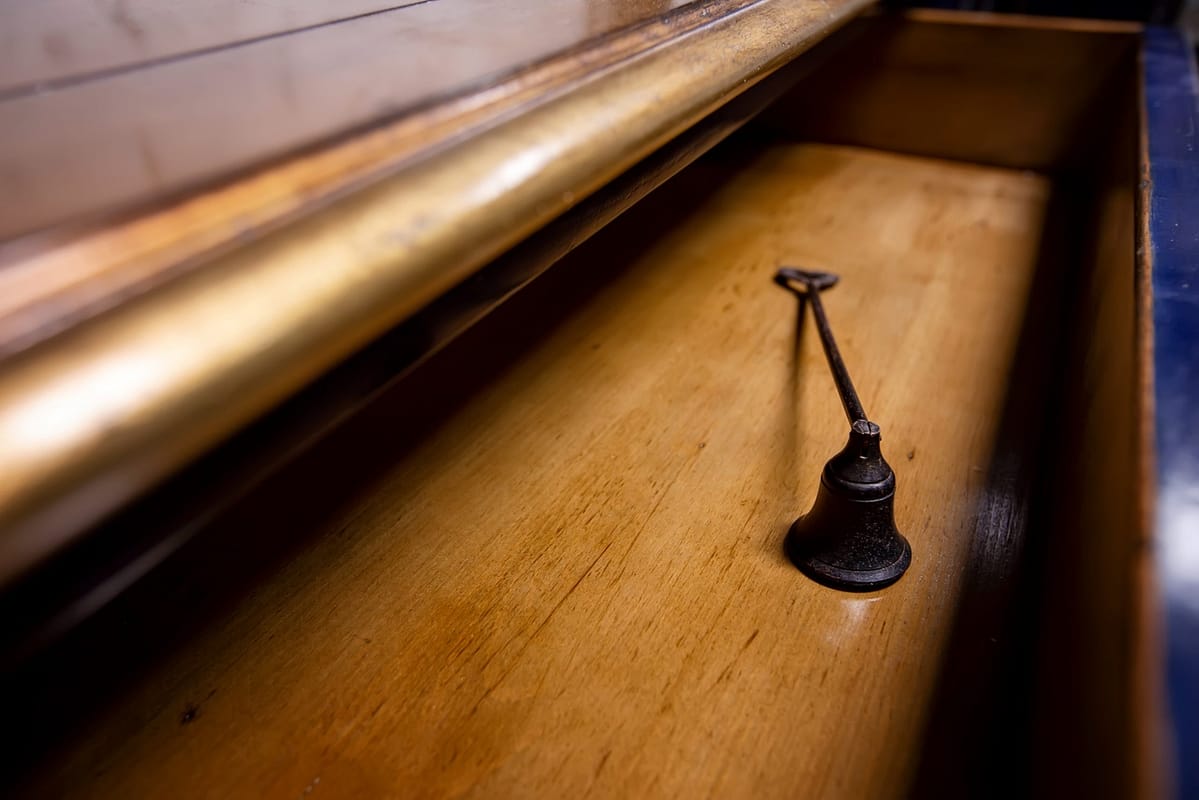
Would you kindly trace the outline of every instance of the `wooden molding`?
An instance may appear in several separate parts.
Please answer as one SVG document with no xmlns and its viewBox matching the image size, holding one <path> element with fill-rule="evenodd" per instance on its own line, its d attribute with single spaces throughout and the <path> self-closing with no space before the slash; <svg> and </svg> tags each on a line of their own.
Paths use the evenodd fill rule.
<svg viewBox="0 0 1199 800">
<path fill-rule="evenodd" d="M 168 283 L 11 357 L 0 374 L 0 447 L 7 457 L 0 487 L 0 582 L 19 575 L 75 538 L 86 526 L 140 493 L 441 293 L 708 113 L 765 77 L 867 6 L 863 0 L 805 4 L 760 0 L 601 70 L 566 93 L 531 104 L 516 116 L 392 174 L 322 203 L 263 237 L 226 251 Z"/>
</svg>

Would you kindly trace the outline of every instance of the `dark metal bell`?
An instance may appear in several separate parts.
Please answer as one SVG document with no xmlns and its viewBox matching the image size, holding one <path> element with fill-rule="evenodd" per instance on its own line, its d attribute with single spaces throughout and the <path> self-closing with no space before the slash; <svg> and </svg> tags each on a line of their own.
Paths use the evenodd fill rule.
<svg viewBox="0 0 1199 800">
<path fill-rule="evenodd" d="M 847 445 L 824 466 L 817 498 L 811 511 L 792 525 L 785 542 L 787 556 L 804 573 L 820 583 L 843 590 L 866 591 L 882 588 L 895 582 L 904 574 L 911 561 L 910 544 L 896 529 L 893 510 L 896 481 L 894 472 L 880 452 L 881 430 L 875 423 L 861 419 L 853 421 Z"/>
</svg>

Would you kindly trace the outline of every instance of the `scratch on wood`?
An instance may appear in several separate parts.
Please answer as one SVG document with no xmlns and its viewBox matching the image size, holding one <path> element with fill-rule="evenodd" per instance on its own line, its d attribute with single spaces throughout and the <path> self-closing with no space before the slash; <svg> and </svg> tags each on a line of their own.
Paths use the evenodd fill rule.
<svg viewBox="0 0 1199 800">
<path fill-rule="evenodd" d="M 523 643 L 513 658 L 511 666 L 503 672 L 499 678 L 488 687 L 472 707 L 470 714 L 475 714 L 481 704 L 515 669 L 519 663 L 522 654 L 545 627 L 553 617 L 596 566 L 613 543 L 609 541 L 586 569 Z"/>
</svg>

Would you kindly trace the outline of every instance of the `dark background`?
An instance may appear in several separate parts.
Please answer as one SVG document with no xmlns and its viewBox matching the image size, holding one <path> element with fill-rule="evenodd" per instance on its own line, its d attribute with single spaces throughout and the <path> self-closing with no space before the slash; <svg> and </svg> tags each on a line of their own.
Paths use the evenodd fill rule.
<svg viewBox="0 0 1199 800">
<path fill-rule="evenodd" d="M 893 0 L 888 4 L 895 8 L 912 7 L 936 8 L 1054 16 L 1063 16 L 1140 21 L 1158 24 L 1171 24 L 1176 21 L 1183 5 L 1183 0 Z"/>
</svg>

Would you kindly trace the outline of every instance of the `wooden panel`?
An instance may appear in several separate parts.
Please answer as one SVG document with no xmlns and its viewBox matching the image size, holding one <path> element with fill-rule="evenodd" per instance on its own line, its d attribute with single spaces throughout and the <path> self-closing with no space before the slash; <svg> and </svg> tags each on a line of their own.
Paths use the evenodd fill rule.
<svg viewBox="0 0 1199 800">
<path fill-rule="evenodd" d="M 1108 87 L 1111 110 L 1105 126 L 1094 134 L 1099 156 L 1093 173 L 1074 180 L 1081 214 L 1075 268 L 1068 271 L 1070 303 L 1062 303 L 1063 332 L 1059 340 L 1063 379 L 1053 422 L 1052 490 L 1046 492 L 1046 531 L 1030 560 L 1041 568 L 1043 585 L 1031 624 L 1038 629 L 1034 692 L 1033 755 L 1036 783 L 1047 795 L 1076 793 L 1112 797 L 1165 797 L 1159 738 L 1162 715 L 1158 682 L 1142 662 L 1157 659 L 1156 629 L 1146 602 L 1143 569 L 1150 550 L 1147 516 L 1153 494 L 1143 489 L 1147 458 L 1140 450 L 1139 407 L 1148 401 L 1138 381 L 1139 359 L 1137 260 L 1137 186 L 1141 128 L 1137 70 L 1131 66 Z"/>
<path fill-rule="evenodd" d="M 1046 170 L 1077 167 L 1095 156 L 1097 143 L 1104 141 L 1111 114 L 1109 86 L 1134 68 L 1138 29 L 1136 25 L 1086 22 L 1069 26 L 989 15 L 916 13 L 861 20 L 860 44 L 811 75 L 769 119 L 772 126 L 798 138 L 884 148 L 890 150 L 1002 166 Z"/>
<path fill-rule="evenodd" d="M 298 2 L 268 3 L 236 0 L 211 0 L 201 3 L 154 0 L 41 0 L 28 3 L 7 3 L 0 13 L 0 98 L 31 91 L 40 91 L 67 81 L 86 79 L 92 73 L 132 67 L 153 61 L 272 36 L 421 2 L 417 0 L 305 0 Z"/>
<path fill-rule="evenodd" d="M 1141 602 L 1134 583 L 1146 537 L 1141 525 L 1136 424 L 1134 246 L 1134 151 L 1128 147 L 1125 180 L 1093 187 L 1093 248 L 1071 287 L 1079 305 L 1069 329 L 1074 332 L 1067 360 L 1077 372 L 1061 398 L 1070 410 L 1056 434 L 1061 440 L 1055 510 L 1048 550 L 1039 687 L 1039 775 L 1049 792 L 1080 788 L 1114 797 L 1149 797 L 1147 776 L 1134 773 L 1146 767 L 1140 740 L 1154 724 L 1132 671 L 1141 625 Z"/>
<path fill-rule="evenodd" d="M 789 145 L 702 162 L 646 200 L 277 482 L 291 521 L 322 519 L 302 508 L 341 485 L 345 502 L 311 530 L 287 529 L 292 556 L 227 615 L 213 620 L 47 760 L 25 789 L 42 794 L 82 788 L 101 796 L 144 796 L 168 785 L 181 795 L 267 794 L 545 796 L 896 796 L 906 787 L 964 566 L 976 500 L 981 493 L 1038 248 L 1049 183 L 1037 175 L 825 146 Z M 866 405 L 883 427 L 886 451 L 899 474 L 897 517 L 916 554 L 909 575 L 884 593 L 850 596 L 819 587 L 798 574 L 780 554 L 785 527 L 812 502 L 822 462 L 844 443 L 845 424 L 815 337 L 807 330 L 796 349 L 794 300 L 770 282 L 779 263 L 798 263 L 844 276 L 825 302 Z M 276 512 L 249 506 L 219 525 L 240 536 L 270 535 Z M 479 373 L 494 376 L 455 401 L 452 386 Z M 418 410 L 457 408 L 434 421 Z"/>
<path fill-rule="evenodd" d="M 620 6 L 621 12 L 601 16 L 589 12 L 590 3 L 537 0 L 457 0 L 427 3 L 157 65 L 48 92 L 23 95 L 0 103 L 0 238 L 53 224 L 71 217 L 164 196 L 379 121 L 456 93 L 479 88 L 509 72 L 670 9 L 677 2 L 652 0 Z"/>
</svg>

